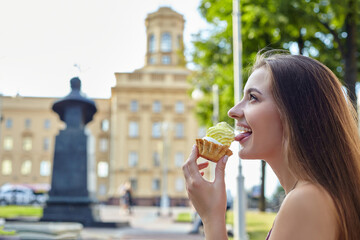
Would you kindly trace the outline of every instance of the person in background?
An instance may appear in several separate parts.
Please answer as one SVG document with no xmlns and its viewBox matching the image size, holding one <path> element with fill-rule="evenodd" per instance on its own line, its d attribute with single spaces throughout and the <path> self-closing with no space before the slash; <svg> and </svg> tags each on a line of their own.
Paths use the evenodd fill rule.
<svg viewBox="0 0 360 240">
<path fill-rule="evenodd" d="M 258 55 L 251 74 L 245 86 L 242 100 L 229 110 L 228 116 L 236 120 L 237 130 L 241 131 L 234 137 L 242 146 L 239 155 L 241 159 L 263 159 L 270 165 L 285 191 L 286 195 L 267 238 L 269 240 L 359 240 L 360 233 L 360 144 L 357 115 L 355 110 L 336 76 L 323 64 L 311 58 L 299 55 L 292 55 L 271 51 Z M 226 199 L 224 176 L 227 156 L 223 157 L 216 165 L 214 182 L 205 181 L 201 174 L 203 166 L 196 163 L 199 153 L 195 144 L 191 153 L 183 168 L 189 198 L 203 221 L 206 240 L 223 240 L 228 238 L 225 225 Z"/>
<path fill-rule="evenodd" d="M 132 213 L 132 209 L 133 201 L 132 194 L 131 185 L 128 181 L 124 186 L 124 193 L 123 198 L 125 207 L 127 210 L 129 215 L 133 214 Z"/>
</svg>

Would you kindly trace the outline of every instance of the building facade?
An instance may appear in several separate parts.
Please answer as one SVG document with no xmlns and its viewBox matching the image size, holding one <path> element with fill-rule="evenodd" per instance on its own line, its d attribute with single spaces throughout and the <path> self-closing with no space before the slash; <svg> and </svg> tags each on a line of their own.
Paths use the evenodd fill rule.
<svg viewBox="0 0 360 240">
<path fill-rule="evenodd" d="M 99 200 L 118 203 L 122 195 L 124 186 L 130 182 L 135 203 L 139 205 L 158 205 L 162 196 L 169 197 L 171 205 L 187 205 L 187 198 L 184 179 L 181 167 L 189 154 L 196 137 L 201 136 L 194 114 L 194 103 L 189 95 L 190 87 L 187 80 L 191 72 L 185 67 L 183 39 L 184 19 L 182 15 L 167 7 L 160 7 L 158 11 L 148 14 L 145 21 L 147 37 L 147 48 L 144 67 L 129 73 L 115 73 L 117 84 L 112 88 L 111 99 L 94 99 L 98 110 L 93 119 L 85 128 L 89 138 L 89 190 L 95 193 Z M 64 125 L 51 109 L 53 103 L 59 99 L 53 98 L 19 97 L 2 97 L 2 119 L 0 136 L 1 144 L 0 151 L 1 167 L 0 184 L 13 183 L 50 184 L 51 180 L 51 171 L 55 137 Z"/>
<path fill-rule="evenodd" d="M 133 193 L 137 203 L 143 205 L 159 205 L 160 197 L 165 195 L 169 197 L 172 205 L 182 205 L 186 203 L 185 183 L 181 168 L 191 149 L 195 139 L 198 135 L 198 126 L 193 112 L 194 104 L 189 95 L 189 85 L 187 81 L 190 72 L 184 65 L 183 40 L 184 20 L 183 16 L 169 8 L 163 7 L 156 12 L 148 15 L 145 21 L 147 36 L 147 49 L 144 67 L 131 73 L 116 73 L 116 86 L 112 88 L 111 111 L 111 124 L 112 128 L 111 145 L 111 160 L 110 165 L 113 172 L 110 184 L 111 191 L 116 197 L 122 184 L 129 180 L 131 184 Z"/>
<path fill-rule="evenodd" d="M 61 122 L 57 114 L 51 110 L 53 103 L 60 99 L 54 98 L 48 98 L 26 97 L 17 96 L 15 97 L 1 97 L 1 111 L 3 118 L 0 128 L 0 138 L 1 142 L 0 151 L 0 157 L 1 161 L 0 168 L 0 186 L 6 183 L 17 184 L 26 184 L 39 191 L 47 191 L 50 186 L 55 143 L 55 138 L 59 131 L 65 127 L 65 123 Z M 87 125 L 86 130 L 89 140 L 89 190 L 92 190 L 98 197 L 101 201 L 107 199 L 108 189 L 109 161 L 109 156 L 110 152 L 109 145 L 110 127 L 109 129 L 110 112 L 109 99 L 95 99 L 96 105 L 99 111 L 94 115 L 94 120 Z"/>
</svg>

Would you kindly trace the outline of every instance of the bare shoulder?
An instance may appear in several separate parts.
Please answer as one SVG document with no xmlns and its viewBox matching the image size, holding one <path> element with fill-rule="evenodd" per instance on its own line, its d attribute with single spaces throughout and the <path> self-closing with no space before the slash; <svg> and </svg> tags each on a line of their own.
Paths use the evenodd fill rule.
<svg viewBox="0 0 360 240">
<path fill-rule="evenodd" d="M 314 184 L 306 183 L 300 183 L 299 186 L 288 194 L 283 203 L 276 218 L 270 240 L 271 239 L 281 240 L 284 239 L 306 239 L 310 240 L 314 239 L 318 240 L 325 239 L 327 240 L 336 239 L 337 235 L 337 225 L 335 205 L 329 194 L 321 187 Z"/>
</svg>

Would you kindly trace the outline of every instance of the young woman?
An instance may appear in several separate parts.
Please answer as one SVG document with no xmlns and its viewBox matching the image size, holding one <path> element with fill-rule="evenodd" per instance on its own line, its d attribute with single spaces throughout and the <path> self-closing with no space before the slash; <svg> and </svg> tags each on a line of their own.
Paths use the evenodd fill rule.
<svg viewBox="0 0 360 240">
<path fill-rule="evenodd" d="M 263 159 L 270 165 L 285 190 L 286 196 L 267 238 L 271 240 L 353 240 L 360 239 L 360 143 L 355 112 L 344 93 L 336 76 L 324 65 L 308 57 L 268 53 L 259 56 L 244 89 L 244 98 L 229 111 L 228 115 L 235 120 L 240 133 L 234 138 L 243 146 L 238 155 L 243 159 Z M 227 155 L 217 163 L 214 183 L 203 180 L 201 171 L 208 164 L 197 164 L 198 151 L 195 145 L 191 154 L 183 167 L 189 197 L 203 221 L 206 239 L 211 240 L 227 239 L 225 224 L 226 199 L 224 177 Z"/>
</svg>

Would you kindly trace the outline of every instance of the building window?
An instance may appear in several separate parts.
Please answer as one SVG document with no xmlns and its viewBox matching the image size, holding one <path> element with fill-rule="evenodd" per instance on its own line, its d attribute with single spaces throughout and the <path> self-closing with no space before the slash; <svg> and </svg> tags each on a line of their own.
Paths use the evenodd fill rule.
<svg viewBox="0 0 360 240">
<path fill-rule="evenodd" d="M 155 191 L 161 190 L 160 189 L 160 179 L 153 179 L 152 182 L 152 190 Z"/>
<path fill-rule="evenodd" d="M 25 118 L 25 129 L 30 129 L 31 127 L 31 119 L 27 118 L 26 120 Z"/>
<path fill-rule="evenodd" d="M 165 55 L 163 56 L 162 57 L 162 64 L 167 65 L 169 65 L 171 63 L 171 59 L 170 56 L 166 55 Z"/>
<path fill-rule="evenodd" d="M 40 167 L 40 176 L 50 176 L 51 170 L 51 162 L 47 160 L 43 160 L 42 162 L 41 160 Z"/>
<path fill-rule="evenodd" d="M 28 151 L 32 150 L 32 138 L 30 137 L 24 137 L 23 140 L 23 150 Z"/>
<path fill-rule="evenodd" d="M 131 178 L 130 181 L 130 185 L 132 190 L 135 191 L 137 190 L 138 186 L 137 179 L 135 178 Z"/>
<path fill-rule="evenodd" d="M 109 177 L 108 176 L 109 172 L 109 168 L 108 163 L 104 161 L 100 161 L 98 164 L 97 169 L 97 173 L 98 177 L 103 178 Z"/>
<path fill-rule="evenodd" d="M 164 52 L 171 52 L 171 47 L 172 49 L 171 42 L 171 37 L 170 33 L 166 32 L 162 34 L 161 39 L 161 51 Z"/>
<path fill-rule="evenodd" d="M 137 138 L 139 135 L 139 131 L 138 122 L 132 121 L 130 122 L 129 123 L 129 137 L 133 138 Z"/>
<path fill-rule="evenodd" d="M 11 160 L 6 159 L 2 161 L 2 174 L 5 175 L 11 175 L 12 173 L 12 164 Z"/>
<path fill-rule="evenodd" d="M 149 52 L 151 53 L 155 52 L 155 47 L 156 45 L 155 38 L 154 34 L 151 34 L 149 38 Z"/>
<path fill-rule="evenodd" d="M 51 121 L 49 119 L 45 119 L 44 122 L 44 129 L 50 129 L 51 125 Z"/>
<path fill-rule="evenodd" d="M 175 166 L 177 167 L 181 167 L 183 165 L 184 161 L 184 154 L 181 152 L 177 152 L 175 155 Z"/>
<path fill-rule="evenodd" d="M 156 64 L 156 58 L 152 56 L 149 58 L 149 64 L 153 65 Z"/>
<path fill-rule="evenodd" d="M 175 137 L 178 138 L 184 138 L 184 124 L 182 123 L 176 123 L 175 128 Z"/>
<path fill-rule="evenodd" d="M 43 149 L 44 151 L 48 151 L 50 148 L 50 138 L 49 137 L 45 137 L 43 140 Z"/>
<path fill-rule="evenodd" d="M 157 167 L 160 166 L 160 154 L 157 152 L 153 152 L 153 166 Z"/>
<path fill-rule="evenodd" d="M 12 128 L 13 124 L 13 120 L 11 118 L 7 118 L 6 121 L 5 125 L 7 129 L 8 129 Z"/>
<path fill-rule="evenodd" d="M 154 122 L 152 126 L 152 137 L 155 138 L 161 138 L 161 122 Z"/>
<path fill-rule="evenodd" d="M 13 149 L 13 138 L 10 136 L 5 136 L 4 139 L 4 145 L 3 143 L 4 150 L 8 150 L 8 151 Z"/>
<path fill-rule="evenodd" d="M 107 132 L 109 129 L 109 120 L 107 119 L 105 119 L 101 121 L 101 129 L 102 131 Z"/>
<path fill-rule="evenodd" d="M 184 191 L 184 179 L 182 177 L 178 177 L 175 182 L 175 188 L 177 192 L 181 192 Z"/>
<path fill-rule="evenodd" d="M 138 162 L 138 153 L 134 151 L 131 151 L 129 154 L 128 159 L 128 163 L 130 167 L 133 167 L 137 166 Z"/>
<path fill-rule="evenodd" d="M 160 113 L 161 111 L 161 102 L 158 100 L 157 100 L 153 102 L 153 106 L 152 109 L 154 113 Z"/>
<path fill-rule="evenodd" d="M 24 175 L 29 175 L 31 172 L 32 162 L 30 160 L 26 160 L 22 163 L 21 168 L 21 174 Z"/>
<path fill-rule="evenodd" d="M 185 109 L 183 101 L 177 101 L 175 105 L 175 112 L 179 114 L 185 113 L 184 112 Z"/>
<path fill-rule="evenodd" d="M 130 104 L 130 111 L 133 112 L 138 112 L 138 101 L 136 100 L 132 100 Z"/>
<path fill-rule="evenodd" d="M 108 149 L 108 139 L 106 138 L 101 138 L 99 142 L 100 146 L 99 147 L 101 152 L 106 152 Z"/>
</svg>

